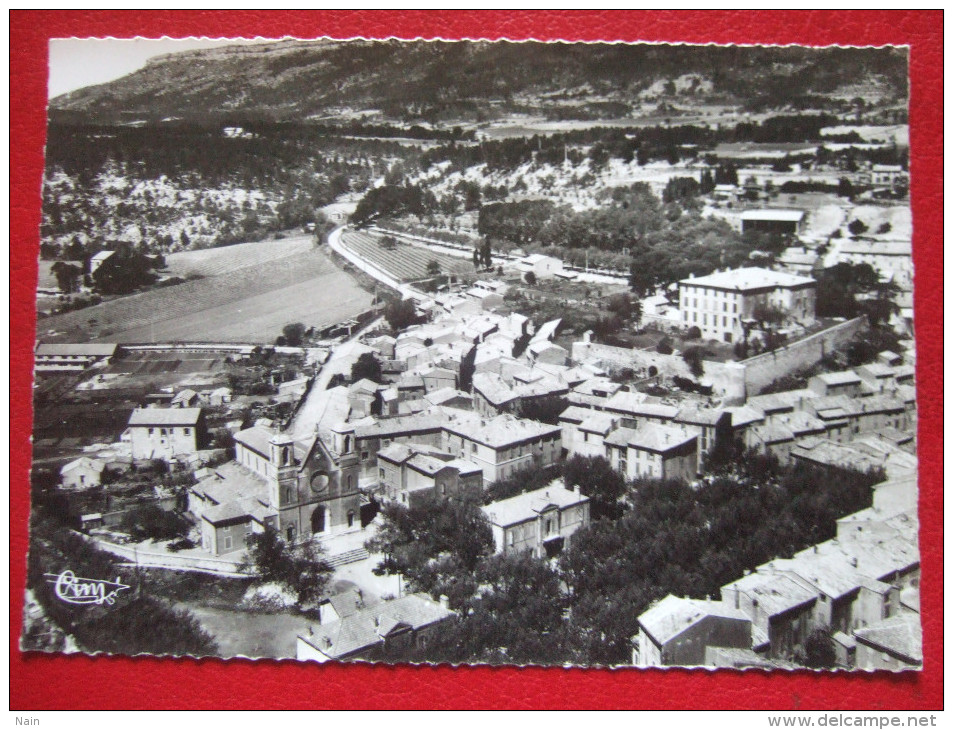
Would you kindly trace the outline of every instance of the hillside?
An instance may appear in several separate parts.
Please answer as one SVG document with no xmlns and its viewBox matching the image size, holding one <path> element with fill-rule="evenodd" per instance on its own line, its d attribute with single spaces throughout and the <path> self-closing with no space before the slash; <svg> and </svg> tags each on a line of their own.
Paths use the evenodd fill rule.
<svg viewBox="0 0 953 730">
<path fill-rule="evenodd" d="M 85 88 L 51 100 L 51 117 L 103 122 L 169 119 L 302 119 L 349 115 L 382 115 L 386 118 L 427 123 L 481 121 L 512 113 L 541 113 L 552 119 L 583 119 L 625 117 L 642 112 L 642 104 L 678 106 L 681 102 L 743 103 L 749 109 L 816 106 L 818 100 L 848 108 L 858 97 L 873 105 L 903 102 L 907 96 L 905 50 L 720 47 L 685 45 L 362 41 L 324 41 L 295 41 L 184 52 L 153 58 L 143 69 L 108 84 Z"/>
</svg>

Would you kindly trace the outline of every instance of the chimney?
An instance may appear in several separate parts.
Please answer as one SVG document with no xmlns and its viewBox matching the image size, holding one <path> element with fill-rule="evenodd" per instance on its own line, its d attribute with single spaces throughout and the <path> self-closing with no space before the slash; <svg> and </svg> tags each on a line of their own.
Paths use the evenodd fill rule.
<svg viewBox="0 0 953 730">
<path fill-rule="evenodd" d="M 449 599 L 447 595 L 439 595 L 439 602 L 442 608 L 449 610 Z"/>
<path fill-rule="evenodd" d="M 855 568 L 858 567 L 858 561 L 857 557 L 852 557 L 850 561 L 851 565 Z"/>
<path fill-rule="evenodd" d="M 577 485 L 574 485 L 572 491 L 577 495 L 581 494 L 581 488 L 579 484 L 575 484 Z"/>
</svg>

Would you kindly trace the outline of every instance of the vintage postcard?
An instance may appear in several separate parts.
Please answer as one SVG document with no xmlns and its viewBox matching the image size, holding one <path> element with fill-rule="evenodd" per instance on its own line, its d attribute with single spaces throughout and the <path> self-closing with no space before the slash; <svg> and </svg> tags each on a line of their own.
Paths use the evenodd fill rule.
<svg viewBox="0 0 953 730">
<path fill-rule="evenodd" d="M 23 651 L 268 658 L 297 661 L 915 671 L 922 667 L 912 238 L 908 120 L 908 49 L 470 41 L 53 39 L 38 280 L 29 564 L 21 642 Z"/>
</svg>

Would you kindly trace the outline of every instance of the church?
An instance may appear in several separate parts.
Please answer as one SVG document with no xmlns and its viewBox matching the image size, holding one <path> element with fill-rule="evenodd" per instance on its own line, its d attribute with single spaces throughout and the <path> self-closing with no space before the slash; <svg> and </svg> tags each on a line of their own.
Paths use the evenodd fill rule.
<svg viewBox="0 0 953 730">
<path fill-rule="evenodd" d="M 217 467 L 190 489 L 189 508 L 200 524 L 203 549 L 216 556 L 242 550 L 248 535 L 270 528 L 277 530 L 283 539 L 290 543 L 315 536 L 334 534 L 360 528 L 360 510 L 362 497 L 358 487 L 359 466 L 352 431 L 346 427 L 315 436 L 308 441 L 296 441 L 289 435 L 265 426 L 257 425 L 235 434 L 236 460 Z"/>
</svg>

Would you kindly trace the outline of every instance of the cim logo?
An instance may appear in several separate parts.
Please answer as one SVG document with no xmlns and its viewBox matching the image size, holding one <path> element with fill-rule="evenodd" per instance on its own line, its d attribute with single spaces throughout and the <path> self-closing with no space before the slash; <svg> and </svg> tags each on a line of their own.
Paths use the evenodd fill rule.
<svg viewBox="0 0 953 730">
<path fill-rule="evenodd" d="M 61 600 L 67 603 L 78 605 L 94 604 L 99 605 L 113 605 L 119 592 L 131 587 L 122 583 L 118 577 L 113 581 L 101 580 L 78 577 L 70 569 L 58 574 L 45 574 L 48 583 L 53 585 L 56 596 Z"/>
</svg>

